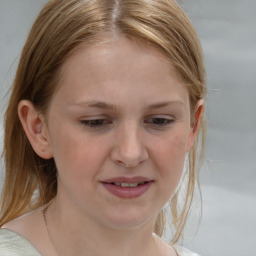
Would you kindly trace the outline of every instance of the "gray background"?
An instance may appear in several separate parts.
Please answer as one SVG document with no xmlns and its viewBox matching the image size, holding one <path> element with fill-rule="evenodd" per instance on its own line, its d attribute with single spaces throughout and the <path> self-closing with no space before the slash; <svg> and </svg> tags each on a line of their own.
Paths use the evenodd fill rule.
<svg viewBox="0 0 256 256">
<path fill-rule="evenodd" d="M 204 211 L 200 228 L 195 239 L 186 237 L 185 245 L 190 248 L 205 256 L 249 256 L 256 255 L 256 119 L 256 5 L 256 0 L 182 0 L 181 3 L 197 29 L 204 49 L 206 66 L 208 74 L 208 83 L 209 91 L 207 101 L 208 133 L 207 146 L 207 158 L 201 174 Z M 30 27 L 37 13 L 46 1 L 42 0 L 0 0 L 0 113 L 0 148 L 2 148 L 3 133 L 2 128 L 3 112 L 7 99 L 5 95 L 12 81 L 20 52 Z"/>
</svg>

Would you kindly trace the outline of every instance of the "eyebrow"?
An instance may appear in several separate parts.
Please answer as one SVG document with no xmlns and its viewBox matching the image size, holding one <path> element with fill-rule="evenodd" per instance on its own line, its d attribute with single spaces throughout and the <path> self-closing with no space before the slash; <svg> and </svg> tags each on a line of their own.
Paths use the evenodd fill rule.
<svg viewBox="0 0 256 256">
<path fill-rule="evenodd" d="M 169 105 L 180 104 L 178 105 L 183 105 L 185 104 L 181 101 L 165 101 L 167 102 L 162 102 L 153 104 L 148 106 L 147 108 L 148 110 L 157 109 L 169 106 Z"/>
<path fill-rule="evenodd" d="M 117 109 L 117 107 L 110 103 L 108 103 L 101 101 L 80 101 L 82 102 L 78 102 L 73 105 L 77 105 L 83 107 L 97 108 L 102 109 L 107 109 L 112 110 Z"/>
<path fill-rule="evenodd" d="M 108 103 L 101 101 L 82 101 L 74 104 L 75 105 L 77 105 L 83 107 L 95 108 L 107 110 L 115 110 L 118 108 L 114 104 Z M 160 108 L 167 107 L 167 106 L 175 104 L 183 105 L 185 104 L 181 101 L 177 101 L 179 100 L 175 101 L 168 101 L 156 103 L 150 105 L 145 108 L 148 110 L 158 109 Z"/>
</svg>

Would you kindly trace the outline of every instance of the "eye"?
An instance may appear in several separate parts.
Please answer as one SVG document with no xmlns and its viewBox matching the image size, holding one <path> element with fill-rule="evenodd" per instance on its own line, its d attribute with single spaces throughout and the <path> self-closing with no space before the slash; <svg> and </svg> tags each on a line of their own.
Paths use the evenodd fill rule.
<svg viewBox="0 0 256 256">
<path fill-rule="evenodd" d="M 154 117 L 147 119 L 145 122 L 145 123 L 152 124 L 156 126 L 166 126 L 171 124 L 175 121 L 174 120 L 170 118 L 160 117 Z"/>
<path fill-rule="evenodd" d="M 82 125 L 87 126 L 93 128 L 97 128 L 102 127 L 106 125 L 111 123 L 111 121 L 106 119 L 94 119 L 92 120 L 80 120 L 81 124 L 84 124 Z"/>
</svg>

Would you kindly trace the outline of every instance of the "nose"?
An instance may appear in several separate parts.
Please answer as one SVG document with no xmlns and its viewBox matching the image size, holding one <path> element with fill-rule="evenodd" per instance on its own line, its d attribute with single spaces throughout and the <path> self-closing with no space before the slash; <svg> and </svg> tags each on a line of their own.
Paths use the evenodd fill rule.
<svg viewBox="0 0 256 256">
<path fill-rule="evenodd" d="M 135 127 L 135 125 L 127 125 L 127 126 L 119 129 L 116 134 L 115 139 L 114 147 L 112 150 L 111 155 L 112 161 L 121 166 L 130 168 L 138 166 L 149 158 L 148 152 L 143 142 L 143 137 L 139 128 Z"/>
</svg>

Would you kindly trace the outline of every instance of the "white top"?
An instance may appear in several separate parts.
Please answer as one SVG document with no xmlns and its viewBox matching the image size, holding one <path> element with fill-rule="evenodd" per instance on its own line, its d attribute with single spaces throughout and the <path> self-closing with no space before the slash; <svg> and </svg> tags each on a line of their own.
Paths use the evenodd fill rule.
<svg viewBox="0 0 256 256">
<path fill-rule="evenodd" d="M 7 229 L 0 229 L 0 256 L 41 256 L 39 252 L 24 238 L 18 234 L 14 232 Z M 179 246 L 174 246 L 177 251 L 179 256 L 201 256 L 199 255 Z"/>
<path fill-rule="evenodd" d="M 175 248 L 178 254 L 178 256 L 200 256 L 200 255 L 189 250 L 183 247 L 175 245 Z"/>
</svg>

